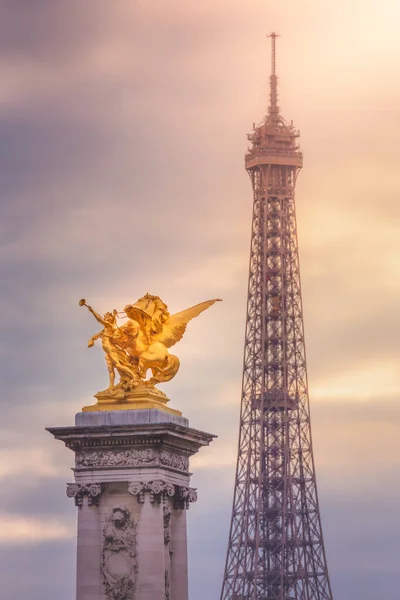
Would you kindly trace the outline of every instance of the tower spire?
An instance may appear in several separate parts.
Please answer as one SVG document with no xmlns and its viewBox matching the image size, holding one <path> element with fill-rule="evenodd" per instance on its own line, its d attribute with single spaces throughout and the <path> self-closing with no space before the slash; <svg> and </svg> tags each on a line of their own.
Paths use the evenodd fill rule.
<svg viewBox="0 0 400 600">
<path fill-rule="evenodd" d="M 276 117 L 279 113 L 279 108 L 277 104 L 277 83 L 278 79 L 276 75 L 276 38 L 280 36 L 274 32 L 267 36 L 271 38 L 271 64 L 270 87 L 270 103 L 268 111 L 270 115 Z"/>
</svg>

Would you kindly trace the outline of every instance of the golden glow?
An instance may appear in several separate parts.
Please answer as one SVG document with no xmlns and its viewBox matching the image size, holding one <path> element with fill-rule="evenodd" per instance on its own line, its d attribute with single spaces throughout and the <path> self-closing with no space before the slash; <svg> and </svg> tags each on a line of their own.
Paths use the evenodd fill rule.
<svg viewBox="0 0 400 600">
<path fill-rule="evenodd" d="M 147 294 L 135 303 L 126 305 L 122 313 L 115 309 L 102 317 L 87 304 L 85 298 L 79 301 L 79 306 L 86 306 L 95 319 L 103 326 L 102 330 L 91 337 L 87 347 L 93 347 L 96 340 L 101 339 L 109 374 L 109 385 L 107 389 L 96 394 L 98 402 L 95 406 L 84 407 L 84 411 L 151 408 L 156 408 L 176 414 L 182 414 L 165 406 L 168 400 L 165 394 L 155 387 L 156 384 L 169 381 L 176 375 L 180 365 L 178 357 L 169 353 L 168 349 L 182 339 L 188 322 L 215 303 L 217 299 L 206 301 L 171 316 L 166 305 L 158 296 Z M 117 326 L 117 317 L 123 314 L 129 319 L 121 326 Z M 146 379 L 148 370 L 152 372 L 151 379 Z M 116 372 L 121 380 L 115 383 Z"/>
<path fill-rule="evenodd" d="M 169 400 L 165 395 L 161 395 L 160 391 L 154 388 L 154 392 L 150 387 L 146 389 L 140 388 L 125 393 L 124 399 L 117 399 L 106 391 L 95 395 L 98 400 L 96 404 L 83 407 L 81 412 L 90 412 L 108 410 L 126 410 L 149 409 L 157 409 L 179 416 L 183 414 L 179 411 L 165 406 Z"/>
<path fill-rule="evenodd" d="M 75 529 L 72 523 L 70 527 L 59 522 L 59 520 L 43 519 L 37 519 L 29 517 L 24 517 L 10 514 L 0 513 L 0 542 L 10 544 L 18 544 L 22 542 L 33 542 L 71 538 L 75 537 Z"/>
<path fill-rule="evenodd" d="M 367 365 L 358 369 L 350 370 L 335 377 L 321 382 L 311 389 L 311 398 L 325 400 L 340 399 L 367 400 L 376 397 L 388 397 L 400 395 L 400 371 L 399 364 L 388 362 L 386 363 Z"/>
</svg>

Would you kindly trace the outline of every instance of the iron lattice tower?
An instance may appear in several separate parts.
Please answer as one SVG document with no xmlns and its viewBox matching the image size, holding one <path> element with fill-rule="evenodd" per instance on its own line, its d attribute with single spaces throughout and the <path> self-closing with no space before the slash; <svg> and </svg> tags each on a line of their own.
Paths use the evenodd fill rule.
<svg viewBox="0 0 400 600">
<path fill-rule="evenodd" d="M 272 70 L 270 78 L 270 101 L 267 117 L 248 137 L 251 145 L 245 157 L 245 167 L 251 179 L 254 194 L 244 358 L 238 457 L 230 534 L 221 600 L 332 600 L 321 527 L 311 437 L 296 220 L 294 194 L 296 179 L 304 161 L 297 142 L 299 132 L 281 117 L 277 102 L 277 79 L 275 65 L 275 46 L 277 34 L 270 35 L 272 42 Z"/>
</svg>

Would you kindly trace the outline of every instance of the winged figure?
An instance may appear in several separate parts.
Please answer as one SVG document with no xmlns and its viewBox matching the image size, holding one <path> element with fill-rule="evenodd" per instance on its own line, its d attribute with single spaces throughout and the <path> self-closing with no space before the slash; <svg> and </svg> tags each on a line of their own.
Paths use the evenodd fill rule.
<svg viewBox="0 0 400 600">
<path fill-rule="evenodd" d="M 119 313 L 115 310 L 111 313 L 107 313 L 103 319 L 83 300 L 79 301 L 81 306 L 85 305 L 104 329 L 89 340 L 89 347 L 93 346 L 96 339 L 102 339 L 102 344 L 109 372 L 110 380 L 109 390 L 121 390 L 130 391 L 139 386 L 152 387 L 157 383 L 166 382 L 173 378 L 179 369 L 180 363 L 177 356 L 169 353 L 168 349 L 181 340 L 185 332 L 188 322 L 199 315 L 220 299 L 209 300 L 177 313 L 170 315 L 167 305 L 157 296 L 147 294 L 134 303 L 125 306 L 123 313 Z M 127 317 L 127 321 L 121 325 L 117 325 L 116 316 L 122 314 Z M 115 386 L 115 370 L 120 376 L 120 382 Z M 152 375 L 148 380 L 146 379 L 149 369 Z"/>
</svg>

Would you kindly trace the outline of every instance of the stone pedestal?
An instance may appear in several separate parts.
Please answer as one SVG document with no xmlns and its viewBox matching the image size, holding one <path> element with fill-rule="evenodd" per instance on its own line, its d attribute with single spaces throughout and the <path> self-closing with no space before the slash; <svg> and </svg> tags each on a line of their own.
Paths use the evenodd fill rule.
<svg viewBox="0 0 400 600">
<path fill-rule="evenodd" d="M 74 427 L 48 428 L 55 438 L 63 441 L 75 454 L 75 482 L 67 485 L 67 495 L 75 500 L 78 510 L 77 565 L 77 600 L 188 600 L 187 538 L 186 533 L 186 511 L 197 498 L 196 491 L 189 486 L 189 457 L 213 440 L 213 435 L 189 428 L 187 418 L 155 409 L 79 412 Z"/>
</svg>

